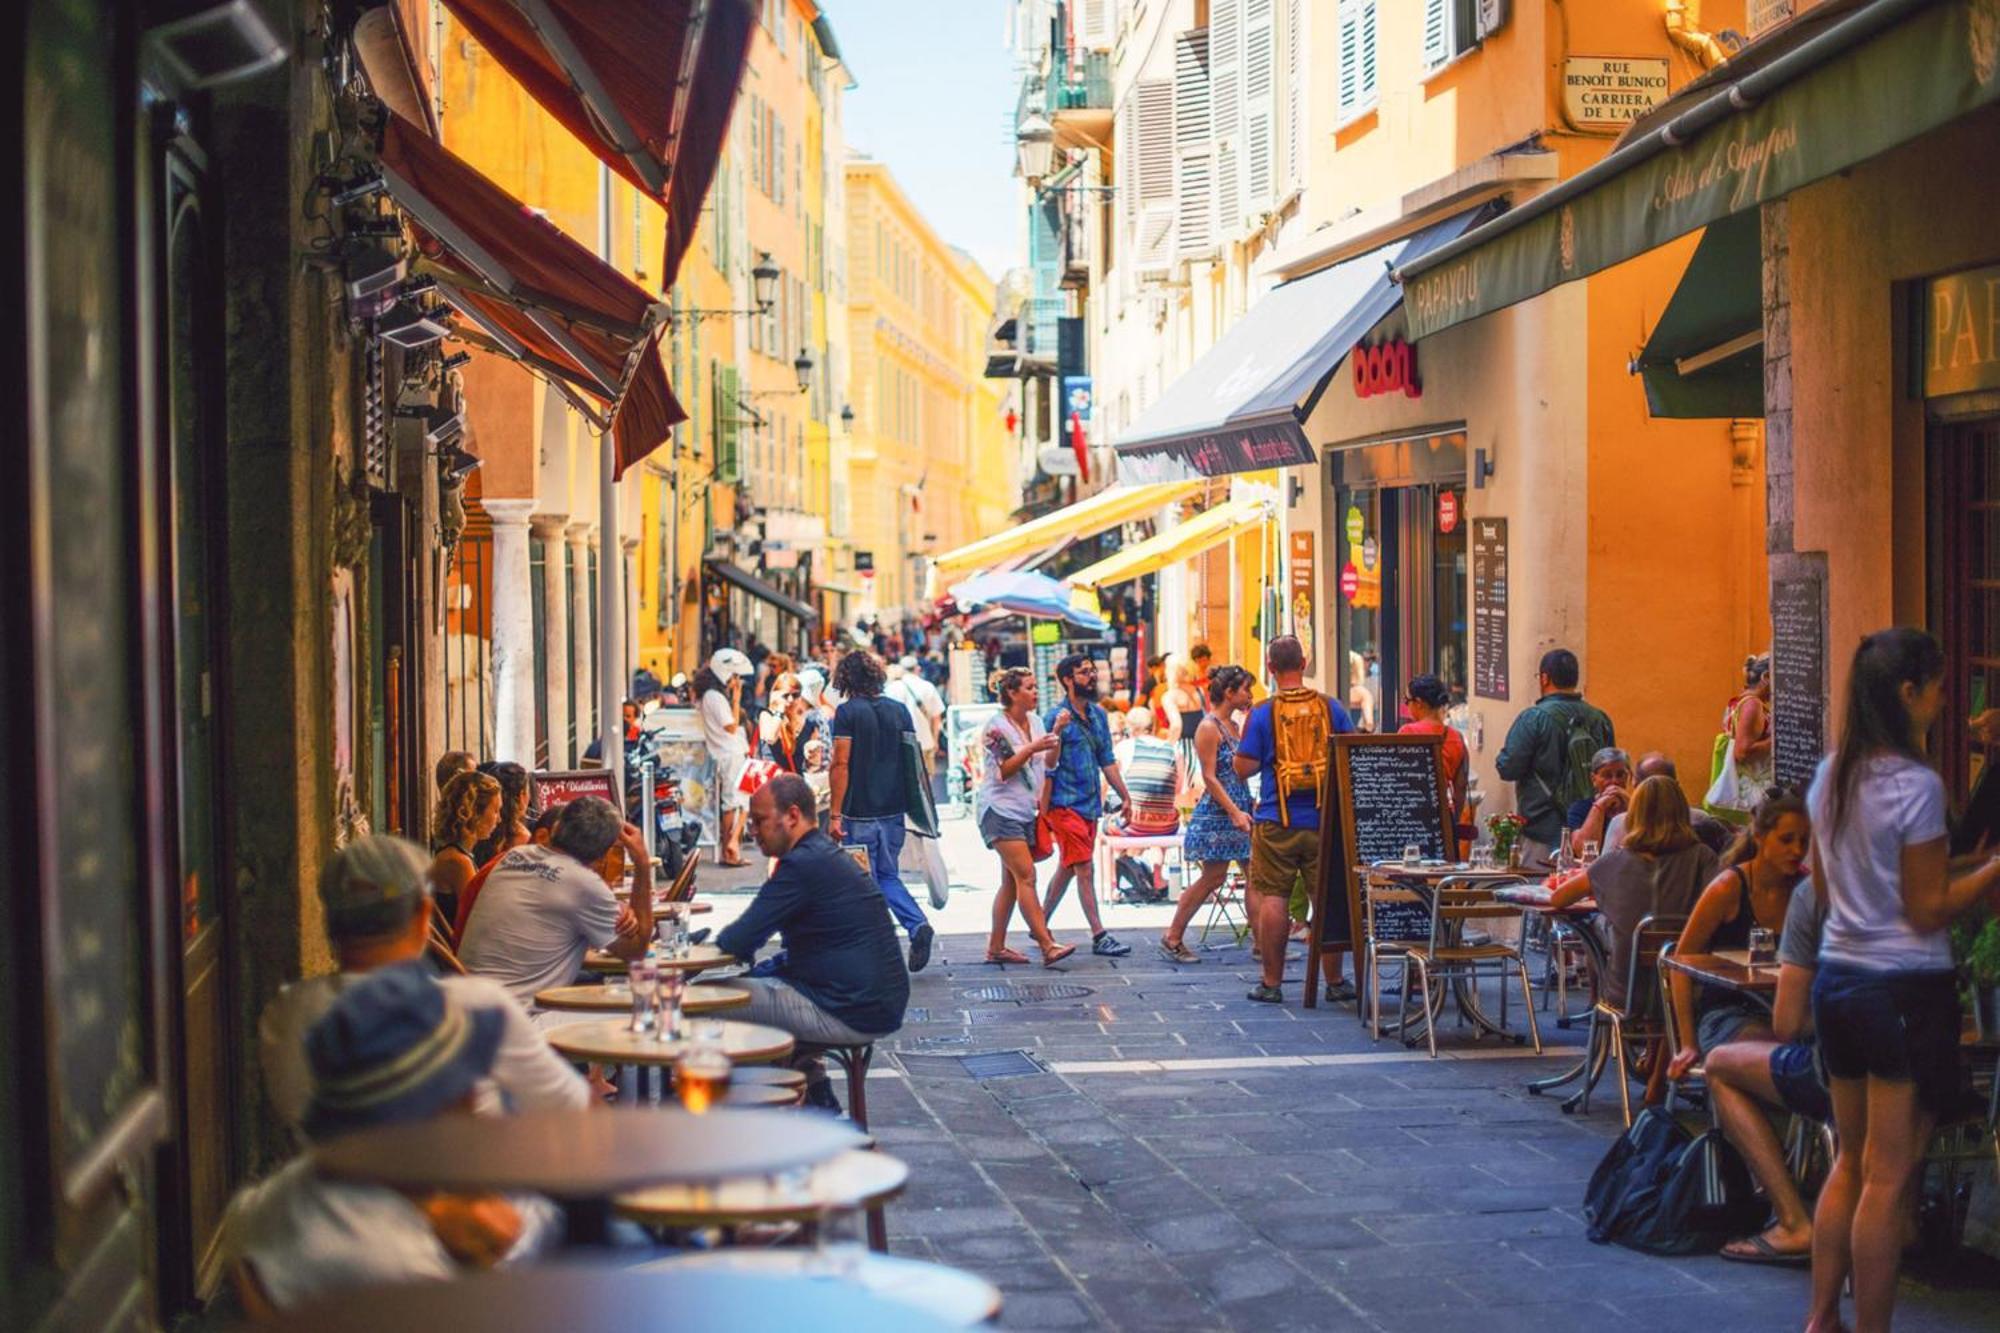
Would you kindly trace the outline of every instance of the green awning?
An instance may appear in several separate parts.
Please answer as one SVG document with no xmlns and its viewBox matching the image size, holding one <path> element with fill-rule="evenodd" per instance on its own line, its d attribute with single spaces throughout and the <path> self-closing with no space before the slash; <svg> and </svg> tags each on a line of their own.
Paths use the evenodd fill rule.
<svg viewBox="0 0 2000 1333">
<path fill-rule="evenodd" d="M 1757 212 L 1744 212 L 1709 224 L 1674 294 L 1633 367 L 1642 377 L 1651 415 L 1669 418 L 1726 418 L 1763 416 L 1763 391 L 1760 224 Z"/>
<path fill-rule="evenodd" d="M 1740 213 L 1888 151 L 2000 97 L 2000 8 L 1991 0 L 1871 0 L 1830 9 L 1817 24 L 1812 10 L 1766 36 L 1643 122 L 1627 140 L 1594 166 L 1458 240 L 1399 268 L 1411 338 L 1422 338 L 1609 267 L 1715 221 Z M 1991 164 L 1966 163 L 1967 171 L 1990 170 Z M 1747 72 L 1728 77 L 1738 61 Z"/>
</svg>

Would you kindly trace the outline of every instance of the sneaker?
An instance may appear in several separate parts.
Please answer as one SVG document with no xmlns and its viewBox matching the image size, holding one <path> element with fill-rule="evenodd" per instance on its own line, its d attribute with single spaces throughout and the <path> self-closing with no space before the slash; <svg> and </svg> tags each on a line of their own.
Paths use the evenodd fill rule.
<svg viewBox="0 0 2000 1333">
<path fill-rule="evenodd" d="M 1107 931 L 1093 937 L 1092 953 L 1098 956 L 1111 957 L 1125 957 L 1132 953 L 1132 947 L 1121 943 Z"/>
<path fill-rule="evenodd" d="M 1163 938 L 1159 943 L 1159 951 L 1162 957 L 1171 962 L 1182 964 L 1197 964 L 1202 961 L 1200 956 L 1182 942 L 1170 945 Z"/>
<path fill-rule="evenodd" d="M 1260 984 L 1247 993 L 1247 1000 L 1260 1003 L 1279 1004 L 1283 1003 L 1283 994 L 1280 987 Z"/>
<path fill-rule="evenodd" d="M 923 971 L 929 962 L 935 932 L 929 924 L 923 924 L 910 937 L 908 956 L 908 971 L 914 974 Z"/>
<path fill-rule="evenodd" d="M 1357 991 L 1351 983 L 1345 979 L 1325 985 L 1322 998 L 1329 1003 L 1354 1003 L 1358 998 Z"/>
</svg>

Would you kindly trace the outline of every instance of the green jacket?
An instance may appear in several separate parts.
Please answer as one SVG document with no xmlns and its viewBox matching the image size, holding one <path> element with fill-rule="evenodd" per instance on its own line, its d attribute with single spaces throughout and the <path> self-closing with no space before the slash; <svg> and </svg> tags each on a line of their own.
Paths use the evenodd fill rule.
<svg viewBox="0 0 2000 1333">
<path fill-rule="evenodd" d="M 1565 813 L 1558 799 L 1570 757 L 1563 742 L 1573 720 L 1581 720 L 1601 735 L 1600 746 L 1616 745 L 1613 723 L 1603 711 L 1586 702 L 1578 692 L 1548 694 L 1517 716 L 1496 759 L 1497 776 L 1516 785 L 1516 808 L 1526 822 L 1526 836 L 1552 847 L 1561 834 Z"/>
</svg>

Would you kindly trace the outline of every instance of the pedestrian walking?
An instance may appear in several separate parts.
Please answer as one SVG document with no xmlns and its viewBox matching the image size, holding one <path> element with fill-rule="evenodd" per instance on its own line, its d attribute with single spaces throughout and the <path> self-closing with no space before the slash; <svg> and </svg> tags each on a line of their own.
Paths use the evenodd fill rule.
<svg viewBox="0 0 2000 1333">
<path fill-rule="evenodd" d="M 1515 784 L 1515 807 L 1525 821 L 1525 858 L 1532 867 L 1547 868 L 1565 827 L 1565 814 L 1577 801 L 1592 798 L 1591 760 L 1598 752 L 1617 744 L 1611 718 L 1587 702 L 1579 691 L 1580 667 L 1576 654 L 1565 648 L 1553 648 L 1542 656 L 1538 671 L 1539 699 L 1516 718 L 1496 759 L 1497 776 Z"/>
<path fill-rule="evenodd" d="M 1744 690 L 1730 700 L 1723 713 L 1721 732 L 1716 739 L 1716 761 L 1712 764 L 1711 783 L 1702 805 L 1710 814 L 1736 825 L 1747 824 L 1764 791 L 1772 784 L 1774 769 L 1772 724 L 1769 705 L 1771 692 L 1769 653 L 1749 657 L 1744 664 Z"/>
<path fill-rule="evenodd" d="M 834 714 L 829 829 L 835 842 L 865 849 L 872 873 L 892 913 L 909 937 L 908 971 L 921 972 L 928 964 L 935 933 L 900 877 L 899 865 L 908 810 L 902 735 L 914 731 L 907 710 L 882 695 L 887 676 L 878 659 L 865 649 L 846 653 L 835 670 L 832 686 L 844 699 Z"/>
<path fill-rule="evenodd" d="M 1097 665 L 1088 655 L 1073 652 L 1057 663 L 1055 675 L 1065 695 L 1045 716 L 1043 724 L 1061 740 L 1052 767 L 1048 820 L 1055 841 L 1059 865 L 1044 895 L 1043 914 L 1049 919 L 1073 879 L 1092 935 L 1092 953 L 1116 958 L 1131 954 L 1131 947 L 1118 941 L 1103 926 L 1094 889 L 1094 854 L 1103 805 L 1102 786 L 1108 781 L 1128 810 L 1133 801 L 1113 753 L 1106 712 L 1098 703 Z"/>
<path fill-rule="evenodd" d="M 1297 885 L 1311 892 L 1318 883 L 1322 825 L 1320 795 L 1331 735 L 1353 731 L 1352 717 L 1338 702 L 1304 685 L 1306 655 L 1298 638 L 1286 634 L 1271 640 L 1265 660 L 1277 691 L 1249 712 L 1232 764 L 1239 777 L 1260 776 L 1260 793 L 1253 815 L 1247 902 L 1261 967 L 1261 982 L 1247 997 L 1261 1003 L 1282 1003 L 1281 983 L 1288 936 L 1289 903 Z M 1325 998 L 1336 1003 L 1355 999 L 1353 987 L 1340 978 L 1344 942 L 1335 941 L 1322 946 Z M 1306 977 L 1305 985 L 1317 984 L 1318 978 Z"/>
<path fill-rule="evenodd" d="M 1166 666 L 1167 689 L 1161 699 L 1163 738 L 1191 750 L 1194 733 L 1204 713 L 1196 678 L 1197 672 L 1191 661 L 1180 654 L 1169 655 Z"/>
<path fill-rule="evenodd" d="M 981 729 L 977 750 L 980 766 L 974 797 L 975 818 L 983 842 L 998 855 L 1002 877 L 994 902 L 986 962 L 1027 964 L 1028 958 L 1006 946 L 1006 933 L 1017 906 L 1047 968 L 1074 953 L 1075 945 L 1058 945 L 1051 934 L 1038 897 L 1033 855 L 1034 825 L 1048 795 L 1049 762 L 1061 743 L 1034 714 L 1038 692 L 1033 673 L 1025 668 L 1004 668 L 990 686 L 1003 709 Z"/>
<path fill-rule="evenodd" d="M 1195 732 L 1194 743 L 1203 794 L 1188 821 L 1182 844 L 1182 859 L 1200 864 L 1199 876 L 1181 893 L 1170 925 L 1159 939 L 1161 955 L 1176 963 L 1199 963 L 1201 957 L 1185 945 L 1184 934 L 1193 916 L 1225 880 L 1232 862 L 1247 869 L 1250 861 L 1253 800 L 1246 781 L 1235 769 L 1234 758 L 1241 740 L 1239 717 L 1251 709 L 1254 679 L 1249 671 L 1234 665 L 1222 665 L 1211 670 L 1209 694 L 1212 707 Z"/>
<path fill-rule="evenodd" d="M 750 755 L 750 740 L 744 717 L 743 691 L 754 670 L 748 657 L 738 650 L 725 648 L 716 651 L 690 684 L 699 701 L 698 713 L 705 744 L 716 767 L 716 793 L 719 811 L 718 864 L 735 868 L 748 864 L 741 853 L 741 839 L 749 798 L 740 790 L 744 767 Z"/>
<path fill-rule="evenodd" d="M 1813 1217 L 1812 1304 L 1806 1333 L 1841 1330 L 1841 1288 L 1852 1275 L 1856 1333 L 1879 1333 L 1890 1328 L 1907 1213 L 1906 1197 L 1935 1120 L 1949 1110 L 1958 1092 L 1960 1016 L 1948 925 L 2000 885 L 2000 857 L 1988 856 L 1954 874 L 1949 858 L 1945 784 L 1924 755 L 1925 738 L 1942 709 L 1945 658 L 1936 640 L 1918 629 L 1898 628 L 1870 634 L 1855 653 L 1838 750 L 1820 763 L 1808 794 L 1813 832 L 1812 878 L 1828 913 L 1812 995 L 1814 1020 L 1833 1102 L 1837 1150 Z"/>
</svg>

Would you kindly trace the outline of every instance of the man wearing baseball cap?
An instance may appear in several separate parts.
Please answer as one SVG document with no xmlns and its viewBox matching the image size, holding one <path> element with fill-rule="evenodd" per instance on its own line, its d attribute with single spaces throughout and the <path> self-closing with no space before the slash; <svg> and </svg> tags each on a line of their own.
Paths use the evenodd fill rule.
<svg viewBox="0 0 2000 1333">
<path fill-rule="evenodd" d="M 530 1196 L 448 1195 L 410 1196 L 391 1188 L 321 1179 L 309 1157 L 299 1157 L 268 1179 L 238 1192 L 225 1217 L 223 1245 L 237 1292 L 248 1314 L 262 1318 L 359 1285 L 459 1278 L 466 1273 L 532 1257 L 552 1245 L 560 1233 L 559 1214 L 549 1201 Z M 492 1072 L 512 1005 L 484 1009 L 459 1003 L 418 963 L 401 963 L 377 970 L 349 985 L 307 1034 L 305 1047 L 314 1087 L 302 1123 L 313 1142 L 372 1127 L 409 1123 L 472 1109 L 481 1082 Z"/>
<path fill-rule="evenodd" d="M 330 859 L 318 880 L 325 927 L 339 971 L 291 983 L 267 1004 L 259 1024 L 259 1055 L 267 1093 L 281 1122 L 300 1129 L 313 1089 L 305 1036 L 348 990 L 374 972 L 423 958 L 431 913 L 424 851 L 408 840 L 388 835 L 369 835 L 348 845 Z M 586 1082 L 549 1045 L 542 1032 L 499 982 L 483 976 L 453 975 L 439 980 L 449 998 L 465 1008 L 491 1012 L 500 1032 L 489 1083 L 481 1087 L 482 1106 L 529 1110 L 582 1107 L 591 1103 Z"/>
</svg>

